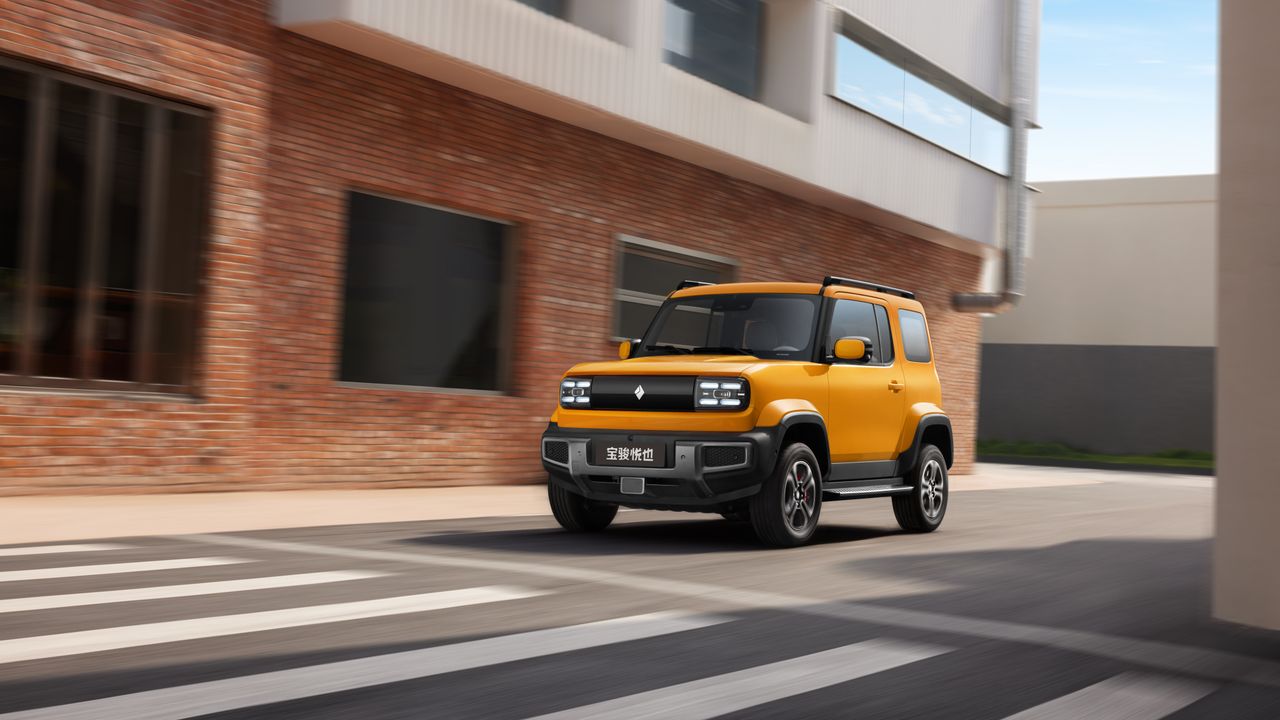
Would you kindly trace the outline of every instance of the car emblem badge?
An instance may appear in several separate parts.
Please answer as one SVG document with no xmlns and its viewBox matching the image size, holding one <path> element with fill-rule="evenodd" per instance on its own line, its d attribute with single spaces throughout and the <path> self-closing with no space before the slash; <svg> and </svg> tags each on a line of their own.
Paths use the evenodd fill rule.
<svg viewBox="0 0 1280 720">
<path fill-rule="evenodd" d="M 638 400 L 642 399 L 645 393 L 642 385 L 637 385 L 634 391 L 634 394 Z"/>
</svg>

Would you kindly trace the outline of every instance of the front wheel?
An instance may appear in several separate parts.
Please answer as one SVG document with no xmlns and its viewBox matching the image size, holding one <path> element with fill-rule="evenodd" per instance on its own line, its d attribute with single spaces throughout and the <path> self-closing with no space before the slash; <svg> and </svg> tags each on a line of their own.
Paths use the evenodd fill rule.
<svg viewBox="0 0 1280 720">
<path fill-rule="evenodd" d="M 942 522 L 948 505 L 949 487 L 945 458 L 937 446 L 925 445 L 911 477 L 914 486 L 911 493 L 894 496 L 892 500 L 894 513 L 901 528 L 909 532 L 924 533 L 935 531 Z"/>
<path fill-rule="evenodd" d="M 777 547 L 793 547 L 809 542 L 816 529 L 821 509 L 821 481 L 819 465 L 814 454 L 808 446 L 802 443 L 793 443 L 782 450 L 773 473 L 763 484 L 760 492 L 751 498 L 748 511 L 753 528 L 762 542 Z"/>
<path fill-rule="evenodd" d="M 548 498 L 554 517 L 564 529 L 575 532 L 594 532 L 603 530 L 610 525 L 618 510 L 618 505 L 594 502 L 561 487 L 552 482 L 548 482 Z"/>
</svg>

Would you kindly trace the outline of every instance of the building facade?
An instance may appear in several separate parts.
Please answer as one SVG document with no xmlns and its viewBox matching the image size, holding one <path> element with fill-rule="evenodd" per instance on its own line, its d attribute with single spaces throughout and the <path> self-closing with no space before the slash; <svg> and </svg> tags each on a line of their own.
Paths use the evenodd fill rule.
<svg viewBox="0 0 1280 720">
<path fill-rule="evenodd" d="M 1218 249 L 1217 258 L 1217 326 L 1218 330 L 1216 463 L 1217 469 L 1214 557 L 1213 614 L 1223 620 L 1280 630 L 1280 563 L 1275 562 L 1275 549 L 1280 546 L 1280 527 L 1270 509 L 1280 504 L 1280 482 L 1272 454 L 1275 448 L 1274 408 L 1280 404 L 1280 381 L 1275 360 L 1280 353 L 1280 325 L 1275 319 L 1280 308 L 1280 242 L 1280 218 L 1275 211 L 1275 190 L 1280 184 L 1280 139 L 1273 130 L 1275 114 L 1280 112 L 1280 86 L 1270 80 L 1280 68 L 1280 49 L 1271 30 L 1280 24 L 1280 5 L 1262 0 L 1245 0 L 1221 4 Z"/>
<path fill-rule="evenodd" d="M 1215 264 L 1217 201 L 1216 175 L 1048 182 L 1037 186 L 1033 256 L 1026 262 L 1026 298 L 1015 310 L 984 320 L 978 437 L 984 440 L 1057 443 L 1102 454 L 1149 454 L 1174 450 L 1213 451 L 1216 284 Z"/>
<path fill-rule="evenodd" d="M 681 279 L 810 280 L 829 274 L 865 277 L 916 290 L 927 308 L 962 473 L 973 457 L 979 319 L 951 308 L 953 294 L 983 289 L 984 266 L 1001 255 L 1009 190 L 1010 15 L 1017 0 L 889 2 L 882 0 L 527 0 L 243 0 L 213 4 L 182 0 L 61 0 L 0 5 L 1 154 L 0 265 L 0 493 L 246 489 L 530 482 L 541 478 L 536 439 L 556 401 L 557 378 L 573 362 L 613 356 L 616 338 L 638 335 L 656 303 Z"/>
</svg>

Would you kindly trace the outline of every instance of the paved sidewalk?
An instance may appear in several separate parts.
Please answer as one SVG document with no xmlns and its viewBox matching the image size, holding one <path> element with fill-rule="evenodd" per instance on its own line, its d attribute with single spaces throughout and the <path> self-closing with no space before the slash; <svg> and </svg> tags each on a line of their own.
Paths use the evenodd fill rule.
<svg viewBox="0 0 1280 720">
<path fill-rule="evenodd" d="M 265 529 L 506 516 L 533 516 L 550 514 L 543 485 L 406 489 L 157 494 L 153 495 L 35 496 L 0 498 L 0 545 L 116 537 L 245 531 Z M 1186 481 L 1180 476 L 991 464 L 977 464 L 975 474 L 953 477 L 953 491 L 966 491 L 1094 484 L 1119 478 L 1163 482 Z"/>
</svg>

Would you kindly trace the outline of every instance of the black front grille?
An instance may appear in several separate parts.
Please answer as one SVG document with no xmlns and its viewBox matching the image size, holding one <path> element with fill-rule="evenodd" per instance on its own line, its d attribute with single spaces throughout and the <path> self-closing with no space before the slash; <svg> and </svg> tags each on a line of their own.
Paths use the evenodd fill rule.
<svg viewBox="0 0 1280 720">
<path fill-rule="evenodd" d="M 595 376 L 592 380 L 590 408 L 597 409 L 669 411 L 693 411 L 695 377 L 665 376 Z"/>
<path fill-rule="evenodd" d="M 561 463 L 568 463 L 569 456 L 568 443 L 564 441 L 548 441 L 544 443 L 544 455 L 548 460 Z"/>
<path fill-rule="evenodd" d="M 717 467 L 737 465 L 744 463 L 746 459 L 746 448 L 742 446 L 709 446 L 704 448 L 704 467 Z"/>
</svg>

